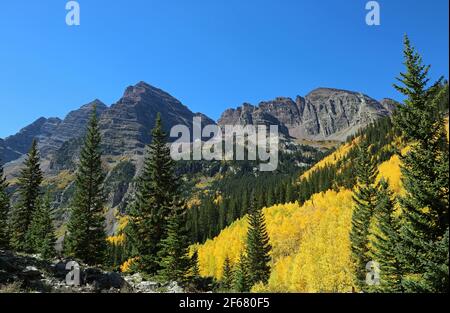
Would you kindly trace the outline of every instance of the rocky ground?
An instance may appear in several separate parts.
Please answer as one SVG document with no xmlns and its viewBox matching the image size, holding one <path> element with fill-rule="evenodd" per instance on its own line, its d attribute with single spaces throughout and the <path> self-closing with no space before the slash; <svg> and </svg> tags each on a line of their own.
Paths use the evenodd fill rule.
<svg viewBox="0 0 450 313">
<path fill-rule="evenodd" d="M 32 255 L 16 254 L 9 251 L 0 250 L 0 292 L 48 293 L 155 293 L 159 292 L 176 293 L 180 293 L 185 291 L 175 282 L 171 282 L 163 284 L 155 281 L 145 281 L 140 274 L 126 275 L 119 273 L 105 271 L 95 267 L 90 267 L 80 263 L 80 282 L 79 286 L 69 285 L 66 280 L 66 277 L 70 271 L 66 269 L 67 264 L 71 260 L 61 259 L 55 259 L 51 261 L 45 261 L 40 259 L 38 255 Z"/>
</svg>

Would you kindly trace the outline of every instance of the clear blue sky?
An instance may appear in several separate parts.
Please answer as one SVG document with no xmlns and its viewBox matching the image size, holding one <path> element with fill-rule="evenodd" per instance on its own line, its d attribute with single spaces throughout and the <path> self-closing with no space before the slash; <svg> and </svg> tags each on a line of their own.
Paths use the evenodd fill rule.
<svg viewBox="0 0 450 313">
<path fill-rule="evenodd" d="M 381 0 L 381 27 L 368 27 L 365 23 L 365 0 L 107 0 L 79 0 L 81 8 L 81 27 L 68 27 L 65 23 L 65 0 L 1 1 L 0 9 L 0 138 L 14 133 L 40 116 L 55 116 L 64 117 L 66 113 L 96 98 L 110 105 L 119 99 L 125 87 L 143 80 L 172 94 L 194 111 L 200 111 L 216 119 L 225 108 L 238 106 L 243 102 L 255 103 L 277 97 L 302 95 L 319 86 L 341 88 L 360 91 L 378 99 L 384 97 L 400 98 L 391 86 L 402 67 L 402 35 L 408 33 L 413 43 L 423 55 L 426 62 L 433 65 L 431 73 L 434 78 L 443 75 L 448 78 L 449 37 L 448 28 L 448 0 Z"/>
</svg>

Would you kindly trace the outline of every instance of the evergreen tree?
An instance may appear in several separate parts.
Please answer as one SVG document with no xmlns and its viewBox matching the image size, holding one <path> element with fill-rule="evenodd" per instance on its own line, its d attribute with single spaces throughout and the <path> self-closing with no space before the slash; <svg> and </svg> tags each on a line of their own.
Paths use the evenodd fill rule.
<svg viewBox="0 0 450 313">
<path fill-rule="evenodd" d="M 38 199 L 40 195 L 40 186 L 43 178 L 40 166 L 40 159 L 37 147 L 37 141 L 33 140 L 31 148 L 27 155 L 23 168 L 20 173 L 18 184 L 18 191 L 19 197 L 17 205 L 13 208 L 10 224 L 10 243 L 13 249 L 20 251 L 28 251 L 29 249 L 26 243 L 26 237 L 31 223 L 31 219 L 38 205 Z"/>
<path fill-rule="evenodd" d="M 413 286 L 408 286 L 408 280 L 406 286 L 417 291 L 422 292 L 445 293 L 449 293 L 449 230 L 447 229 L 442 239 L 434 243 L 430 246 L 430 250 L 435 252 L 425 264 L 424 269 L 423 280 L 417 282 L 413 282 Z"/>
<path fill-rule="evenodd" d="M 53 225 L 52 212 L 49 195 L 47 195 L 44 200 L 39 200 L 39 205 L 35 211 L 33 215 L 29 231 L 27 235 L 27 239 L 28 245 L 32 252 L 40 253 L 42 258 L 48 259 L 56 255 L 55 247 L 56 239 L 55 234 L 55 230 Z"/>
<path fill-rule="evenodd" d="M 198 254 L 198 250 L 195 250 L 192 256 L 190 261 L 191 263 L 191 275 L 194 279 L 198 279 L 200 276 L 199 263 Z"/>
<path fill-rule="evenodd" d="M 243 254 L 245 253 L 241 253 L 238 264 L 237 264 L 234 277 L 234 290 L 238 292 L 249 292 L 252 286 L 251 283 L 251 279 L 250 274 L 248 270 L 249 263 L 247 257 Z"/>
<path fill-rule="evenodd" d="M 8 220 L 10 204 L 9 197 L 6 191 L 8 185 L 4 176 L 3 171 L 3 167 L 0 162 L 0 249 L 4 249 L 9 247 L 9 239 Z"/>
<path fill-rule="evenodd" d="M 68 233 L 65 242 L 66 254 L 80 259 L 89 264 L 101 264 L 105 261 L 107 246 L 105 228 L 105 219 L 103 213 L 105 197 L 103 188 L 104 178 L 105 178 L 102 167 L 101 154 L 101 139 L 97 117 L 96 108 L 94 107 L 87 130 L 87 132 L 81 152 L 79 164 L 76 176 L 74 197 L 72 203 L 72 210 L 68 226 Z"/>
<path fill-rule="evenodd" d="M 437 278 L 428 272 L 430 260 L 437 259 L 444 260 L 448 263 L 448 255 L 436 257 L 436 252 L 433 248 L 442 241 L 449 224 L 449 218 L 448 214 L 449 202 L 448 174 L 449 168 L 448 142 L 446 136 L 444 114 L 440 109 L 443 102 L 448 102 L 448 85 L 442 86 L 440 80 L 428 87 L 429 80 L 428 76 L 429 66 L 423 65 L 421 57 L 411 45 L 409 39 L 405 37 L 404 52 L 406 72 L 401 74 L 399 81 L 403 84 L 393 86 L 407 98 L 394 117 L 395 126 L 409 142 L 411 148 L 402 159 L 402 181 L 407 194 L 399 199 L 404 217 L 404 222 L 401 230 L 403 263 L 409 274 L 404 281 L 407 291 L 424 291 L 424 286 L 435 286 L 441 283 L 427 280 Z"/>
<path fill-rule="evenodd" d="M 286 190 L 285 201 L 287 203 L 292 202 L 294 199 L 294 187 L 292 182 L 290 181 L 289 181 L 286 186 Z"/>
<path fill-rule="evenodd" d="M 229 291 L 230 290 L 233 288 L 233 270 L 229 257 L 227 256 L 224 261 L 223 267 L 222 282 L 224 289 Z"/>
<path fill-rule="evenodd" d="M 353 199 L 355 203 L 355 206 L 352 217 L 352 228 L 350 233 L 352 258 L 355 266 L 356 280 L 358 287 L 363 290 L 366 286 L 365 280 L 366 274 L 366 264 L 371 260 L 369 248 L 369 232 L 371 220 L 375 210 L 376 204 L 377 189 L 375 182 L 377 174 L 377 169 L 376 164 L 371 154 L 367 141 L 363 138 L 358 150 L 358 156 L 356 160 L 355 168 L 357 177 L 357 186 L 355 187 Z"/>
<path fill-rule="evenodd" d="M 377 226 L 378 232 L 375 233 L 372 243 L 374 247 L 374 258 L 380 265 L 380 284 L 377 290 L 384 292 L 399 292 L 403 291 L 401 284 L 403 272 L 399 257 L 399 221 L 394 215 L 394 204 L 392 200 L 392 193 L 389 189 L 388 183 L 383 178 L 380 182 L 380 186 L 377 197 L 377 205 L 375 214 L 377 222 Z"/>
<path fill-rule="evenodd" d="M 170 149 L 166 144 L 166 135 L 163 129 L 160 114 L 157 114 L 155 126 L 152 132 L 152 143 L 149 145 L 142 172 L 137 183 L 137 189 L 134 203 L 129 211 L 130 219 L 126 232 L 135 252 L 139 257 L 139 269 L 150 274 L 156 274 L 160 268 L 160 264 L 158 255 L 161 248 L 160 241 L 166 236 L 167 222 L 166 218 L 169 214 L 174 198 L 177 194 L 178 182 L 174 172 L 174 162 L 170 155 Z"/>
<path fill-rule="evenodd" d="M 158 273 L 165 281 L 176 281 L 181 283 L 185 282 L 188 274 L 191 267 L 191 263 L 188 254 L 189 244 L 186 227 L 186 207 L 181 203 L 175 203 L 171 209 L 170 216 L 168 217 L 167 230 L 167 235 L 161 242 L 161 250 L 159 251 L 160 263 L 161 268 Z"/>
<path fill-rule="evenodd" d="M 270 275 L 270 268 L 269 263 L 271 259 L 270 254 L 271 248 L 265 222 L 264 215 L 261 208 L 256 208 L 256 200 L 253 194 L 251 206 L 248 217 L 249 226 L 247 234 L 247 252 L 251 282 L 250 280 L 252 286 L 259 282 L 267 283 Z"/>
</svg>

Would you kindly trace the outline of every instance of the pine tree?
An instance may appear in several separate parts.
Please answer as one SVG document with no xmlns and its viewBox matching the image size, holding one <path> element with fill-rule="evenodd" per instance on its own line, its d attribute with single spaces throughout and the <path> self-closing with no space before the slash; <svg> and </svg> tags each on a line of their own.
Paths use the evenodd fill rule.
<svg viewBox="0 0 450 313">
<path fill-rule="evenodd" d="M 188 254 L 189 244 L 186 227 L 186 207 L 180 202 L 174 204 L 168 217 L 167 230 L 167 235 L 161 242 L 161 250 L 158 252 L 160 260 L 160 266 L 161 268 L 158 273 L 160 277 L 167 281 L 176 281 L 180 283 L 185 282 L 191 266 L 191 263 Z"/>
<path fill-rule="evenodd" d="M 27 239 L 28 245 L 32 251 L 41 254 L 42 259 L 48 259 L 56 255 L 55 247 L 56 239 L 55 234 L 55 230 L 53 225 L 52 212 L 49 195 L 47 195 L 44 200 L 38 201 L 39 205 L 35 211 L 32 219 L 29 232 L 27 234 Z"/>
<path fill-rule="evenodd" d="M 10 243 L 13 249 L 20 251 L 28 251 L 29 249 L 26 243 L 26 236 L 30 226 L 32 217 L 37 207 L 38 201 L 40 194 L 40 186 L 43 178 L 40 166 L 40 159 L 36 140 L 33 140 L 31 148 L 27 155 L 26 159 L 24 163 L 24 167 L 21 171 L 18 183 L 18 191 L 19 197 L 17 205 L 13 208 L 10 224 Z"/>
<path fill-rule="evenodd" d="M 251 287 L 252 287 L 250 274 L 248 270 L 249 263 L 247 257 L 243 254 L 245 253 L 241 253 L 239 260 L 236 267 L 234 278 L 234 290 L 238 292 L 249 292 Z"/>
<path fill-rule="evenodd" d="M 227 256 L 224 261 L 223 268 L 222 282 L 224 289 L 228 291 L 232 289 L 233 287 L 233 270 L 229 257 Z"/>
<path fill-rule="evenodd" d="M 0 249 L 4 249 L 9 247 L 9 239 L 8 220 L 10 204 L 9 197 L 6 190 L 8 186 L 6 179 L 3 172 L 3 167 L 0 162 Z"/>
<path fill-rule="evenodd" d="M 386 181 L 383 178 L 380 182 L 380 186 L 377 197 L 377 205 L 375 214 L 377 222 L 377 226 L 378 232 L 374 233 L 374 238 L 371 244 L 375 247 L 373 255 L 375 259 L 380 265 L 380 284 L 377 290 L 384 292 L 399 292 L 403 291 L 401 283 L 403 274 L 402 266 L 399 257 L 399 221 L 394 215 L 394 204 L 392 200 L 393 196 Z"/>
<path fill-rule="evenodd" d="M 355 187 L 353 199 L 355 203 L 355 206 L 352 217 L 352 228 L 350 233 L 352 257 L 355 266 L 356 280 L 357 284 L 360 289 L 364 289 L 366 286 L 365 280 L 366 274 L 366 264 L 370 261 L 369 240 L 369 232 L 371 220 L 375 210 L 376 204 L 377 189 L 375 184 L 377 173 L 377 169 L 376 164 L 371 154 L 367 141 L 363 138 L 358 149 L 358 156 L 356 160 L 355 168 L 357 177 L 357 186 Z"/>
<path fill-rule="evenodd" d="M 102 264 L 105 260 L 107 246 L 105 230 L 105 220 L 103 212 L 105 198 L 103 189 L 104 177 L 101 158 L 101 139 L 97 117 L 96 108 L 94 107 L 87 130 L 87 132 L 81 152 L 79 164 L 76 176 L 74 197 L 72 203 L 72 210 L 68 226 L 68 233 L 65 242 L 66 254 L 80 259 L 88 264 Z"/>
<path fill-rule="evenodd" d="M 294 199 L 294 188 L 293 183 L 289 181 L 286 186 L 286 190 L 285 201 L 287 203 L 292 202 Z"/>
<path fill-rule="evenodd" d="M 412 286 L 414 290 L 422 292 L 445 293 L 449 293 L 449 229 L 447 229 L 442 239 L 434 243 L 430 246 L 430 250 L 434 251 L 434 253 L 424 266 L 424 279 L 416 283 Z"/>
<path fill-rule="evenodd" d="M 404 52 L 406 72 L 400 74 L 402 86 L 394 85 L 396 89 L 406 96 L 406 99 L 394 117 L 394 124 L 408 142 L 411 148 L 402 159 L 402 181 L 407 194 L 398 200 L 405 216 L 401 231 L 403 264 L 409 273 L 404 282 L 407 291 L 423 291 L 424 286 L 437 286 L 439 282 L 427 281 L 436 277 L 427 272 L 429 261 L 436 258 L 433 246 L 442 241 L 449 224 L 449 190 L 448 186 L 449 176 L 449 166 L 448 143 L 445 130 L 444 113 L 440 109 L 443 102 L 448 102 L 448 85 L 441 87 L 442 78 L 428 88 L 429 79 L 428 74 L 430 67 L 423 65 L 422 58 L 411 45 L 409 39 L 405 37 L 404 46 Z M 448 263 L 448 255 L 437 258 Z"/>
<path fill-rule="evenodd" d="M 158 114 L 156 120 L 155 126 L 152 132 L 152 142 L 149 146 L 144 162 L 143 171 L 138 179 L 135 200 L 129 211 L 130 221 L 126 231 L 129 239 L 136 253 L 139 257 L 139 269 L 150 274 L 156 274 L 160 268 L 160 264 L 158 255 L 161 248 L 160 242 L 166 235 L 167 223 L 166 219 L 173 204 L 173 199 L 177 194 L 178 185 L 174 170 L 174 163 L 170 155 L 170 149 L 166 144 L 166 135 L 163 129 L 160 113 Z"/>
<path fill-rule="evenodd" d="M 191 262 L 191 277 L 194 279 L 198 279 L 200 276 L 199 263 L 198 254 L 198 250 L 195 250 L 192 256 L 191 257 L 190 264 Z"/>
<path fill-rule="evenodd" d="M 269 263 L 271 259 L 270 254 L 271 248 L 265 222 L 264 215 L 261 208 L 256 208 L 256 199 L 253 194 L 251 206 L 248 217 L 249 226 L 247 234 L 247 253 L 251 280 L 250 282 L 252 286 L 258 282 L 267 283 L 270 275 L 270 268 Z"/>
</svg>

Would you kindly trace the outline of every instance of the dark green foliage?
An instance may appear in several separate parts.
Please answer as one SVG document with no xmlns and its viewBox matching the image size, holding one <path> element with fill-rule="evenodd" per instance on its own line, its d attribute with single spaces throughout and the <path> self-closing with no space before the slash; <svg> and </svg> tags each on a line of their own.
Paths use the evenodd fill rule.
<svg viewBox="0 0 450 313">
<path fill-rule="evenodd" d="M 211 184 L 208 188 L 210 192 L 206 194 L 202 192 L 200 196 L 201 205 L 191 207 L 188 214 L 188 224 L 190 231 L 190 241 L 195 242 L 202 242 L 217 235 L 221 230 L 236 220 L 248 213 L 251 192 L 254 190 L 257 200 L 257 206 L 262 208 L 270 203 L 283 203 L 297 200 L 297 189 L 294 183 L 305 169 L 304 167 L 299 167 L 297 163 L 305 163 L 312 164 L 324 155 L 312 147 L 300 146 L 291 153 L 280 152 L 280 163 L 276 172 L 254 172 L 252 167 L 256 164 L 235 162 L 231 162 L 201 161 L 177 162 L 177 172 L 185 174 L 188 179 L 182 190 L 184 195 L 189 198 L 195 186 L 189 185 L 190 179 L 195 180 L 202 176 L 210 176 L 219 173 L 223 176 Z M 216 194 L 222 195 L 223 200 L 219 206 L 214 201 Z"/>
<path fill-rule="evenodd" d="M 222 280 L 222 284 L 223 288 L 227 291 L 230 291 L 233 287 L 233 283 L 234 275 L 232 266 L 229 258 L 227 256 L 224 261 L 223 268 Z"/>
<path fill-rule="evenodd" d="M 375 215 L 377 222 L 378 232 L 374 236 L 372 243 L 374 247 L 374 258 L 380 265 L 380 284 L 377 288 L 377 291 L 388 292 L 399 292 L 404 291 L 401 284 L 403 272 L 400 260 L 400 251 L 398 247 L 400 239 L 399 234 L 399 230 L 400 226 L 399 221 L 394 215 L 394 204 L 392 200 L 393 196 L 388 184 L 384 179 L 380 181 L 380 187 L 377 196 L 377 203 Z"/>
<path fill-rule="evenodd" d="M 200 277 L 199 262 L 198 256 L 198 252 L 196 249 L 190 259 L 191 267 L 191 276 L 193 279 L 197 279 Z"/>
<path fill-rule="evenodd" d="M 126 229 L 127 237 L 133 248 L 133 253 L 139 257 L 139 269 L 149 274 L 156 274 L 160 268 L 159 252 L 161 248 L 160 241 L 166 237 L 167 223 L 167 218 L 173 205 L 173 199 L 177 195 L 178 185 L 178 181 L 174 172 L 174 162 L 170 155 L 170 149 L 166 142 L 166 135 L 163 129 L 160 114 L 158 114 L 156 120 L 155 127 L 152 132 L 152 143 L 149 145 L 142 172 L 137 182 L 137 189 L 134 202 L 129 211 L 130 221 Z"/>
<path fill-rule="evenodd" d="M 250 211 L 248 217 L 249 226 L 247 234 L 247 252 L 251 287 L 257 283 L 261 282 L 265 284 L 267 283 L 270 275 L 270 268 L 269 263 L 271 259 L 270 255 L 271 247 L 266 227 L 264 215 L 261 208 L 256 208 L 256 200 L 253 195 Z"/>
<path fill-rule="evenodd" d="M 357 177 L 357 185 L 354 191 L 353 199 L 355 203 L 355 208 L 352 217 L 352 228 L 350 233 L 352 257 L 355 267 L 356 281 L 360 289 L 366 287 L 365 281 L 366 273 L 366 264 L 371 260 L 369 250 L 369 231 L 371 222 L 377 203 L 377 188 L 375 184 L 375 180 L 377 175 L 377 168 L 368 145 L 364 140 L 359 147 L 358 156 L 356 160 L 355 169 Z"/>
<path fill-rule="evenodd" d="M 42 181 L 42 173 L 40 167 L 40 159 L 37 147 L 37 141 L 33 140 L 31 148 L 24 163 L 24 168 L 21 170 L 18 185 L 19 200 L 12 212 L 10 224 L 10 243 L 13 249 L 20 251 L 27 251 L 29 250 L 26 243 L 26 236 L 30 226 L 32 217 L 38 206 L 38 199 L 40 195 L 40 185 Z"/>
<path fill-rule="evenodd" d="M 189 243 L 186 228 L 186 209 L 181 202 L 176 202 L 171 209 L 167 224 L 167 236 L 160 242 L 161 248 L 158 254 L 160 261 L 160 269 L 158 273 L 160 277 L 167 281 L 176 281 L 180 283 L 186 282 L 191 266 L 191 261 L 188 255 Z"/>
<path fill-rule="evenodd" d="M 3 167 L 0 163 L 0 248 L 7 248 L 9 245 L 9 239 L 8 220 L 10 205 L 9 195 L 7 193 L 6 189 L 8 185 L 4 176 L 3 171 Z"/>
<path fill-rule="evenodd" d="M 245 256 L 242 252 L 239 259 L 239 261 L 236 266 L 234 274 L 234 291 L 239 292 L 249 292 L 252 286 L 251 283 L 251 277 L 248 269 L 249 267 L 249 262 L 247 256 Z"/>
<path fill-rule="evenodd" d="M 449 168 L 448 143 L 445 130 L 444 113 L 441 109 L 443 103 L 448 101 L 448 85 L 442 86 L 440 80 L 428 88 L 428 76 L 429 66 L 422 65 L 422 58 L 411 45 L 409 39 L 405 36 L 405 46 L 404 50 L 406 73 L 401 73 L 400 81 L 403 86 L 395 85 L 396 89 L 406 96 L 405 105 L 400 108 L 394 119 L 396 127 L 402 132 L 404 138 L 410 142 L 411 149 L 402 159 L 402 181 L 407 194 L 399 199 L 400 204 L 404 213 L 404 222 L 401 229 L 403 263 L 409 274 L 405 279 L 405 286 L 408 291 L 424 291 L 425 286 L 442 286 L 439 282 L 431 281 L 437 276 L 430 272 L 430 260 L 444 260 L 448 265 L 448 255 L 437 256 L 436 253 L 443 253 L 443 249 L 435 252 L 434 247 L 442 241 L 449 224 L 448 208 L 449 204 L 448 172 Z M 434 266 L 435 270 L 440 267 Z"/>
<path fill-rule="evenodd" d="M 430 259 L 425 261 L 423 279 L 416 281 L 406 281 L 405 285 L 407 289 L 421 292 L 444 293 L 449 293 L 449 232 L 448 228 L 442 239 L 434 243 L 429 247 L 430 251 L 434 251 L 434 254 L 430 255 Z"/>
<path fill-rule="evenodd" d="M 105 260 L 107 246 L 105 230 L 105 219 L 103 213 L 105 199 L 104 194 L 103 185 L 105 176 L 103 172 L 102 166 L 100 144 L 101 146 L 101 139 L 95 107 L 89 123 L 85 140 L 80 155 L 80 159 L 76 177 L 74 197 L 72 203 L 72 210 L 68 226 L 68 233 L 65 239 L 65 254 L 78 258 L 89 264 L 103 264 Z"/>
<path fill-rule="evenodd" d="M 27 234 L 27 242 L 30 249 L 33 252 L 41 254 L 41 257 L 45 259 L 50 259 L 56 255 L 55 247 L 56 239 L 55 234 L 55 230 L 53 225 L 52 212 L 49 196 L 47 195 L 44 200 L 39 200 L 39 205 L 36 209 L 33 215 L 31 223 L 30 228 Z"/>
</svg>

